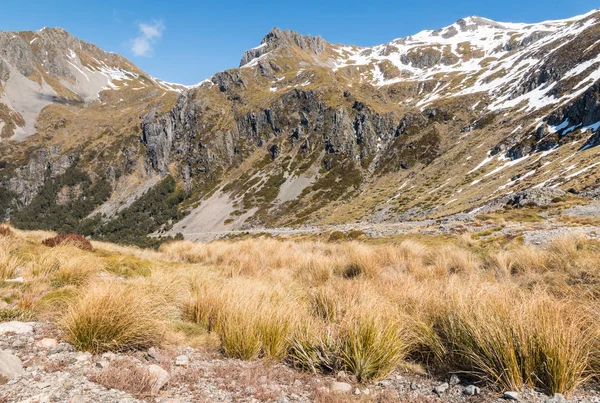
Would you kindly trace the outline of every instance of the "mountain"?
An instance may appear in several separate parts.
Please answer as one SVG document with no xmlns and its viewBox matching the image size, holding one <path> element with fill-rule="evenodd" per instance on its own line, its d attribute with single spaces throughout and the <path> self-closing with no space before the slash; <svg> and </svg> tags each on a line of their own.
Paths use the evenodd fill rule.
<svg viewBox="0 0 600 403">
<path fill-rule="evenodd" d="M 2 99 L 3 141 L 0 145 L 0 177 L 5 188 L 4 215 L 24 215 L 50 179 L 60 182 L 59 176 L 75 166 L 89 177 L 89 188 L 105 179 L 108 191 L 88 206 L 87 218 L 98 217 L 87 229 L 91 234 L 109 222 L 146 206 L 147 190 L 158 184 L 169 191 L 152 192 L 152 200 L 169 199 L 166 218 L 143 228 L 155 231 L 187 234 L 257 226 L 291 226 L 303 224 L 333 224 L 359 221 L 392 222 L 425 217 L 436 218 L 463 212 L 474 212 L 524 189 L 560 189 L 578 193 L 594 193 L 600 183 L 598 149 L 600 142 L 600 9 L 570 19 L 532 24 L 503 23 L 470 16 L 442 29 L 422 32 L 369 48 L 331 44 L 321 38 L 273 28 L 257 47 L 244 52 L 239 67 L 221 72 L 191 89 L 168 85 L 145 74 L 123 58 L 84 43 L 59 29 L 27 33 L 4 33 L 0 38 L 12 47 L 2 54 Z M 82 195 L 65 181 L 55 185 L 55 198 L 73 202 Z M 27 87 L 30 95 L 13 89 Z M 36 107 L 21 108 L 23 101 Z"/>
</svg>

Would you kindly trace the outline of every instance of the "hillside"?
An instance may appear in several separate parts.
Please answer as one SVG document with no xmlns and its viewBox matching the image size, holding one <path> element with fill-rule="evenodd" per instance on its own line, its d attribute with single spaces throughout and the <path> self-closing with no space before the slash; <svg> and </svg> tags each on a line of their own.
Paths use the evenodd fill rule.
<svg viewBox="0 0 600 403">
<path fill-rule="evenodd" d="M 162 216 L 121 237 L 133 239 L 146 232 L 186 235 L 245 228 L 337 225 L 348 223 L 392 223 L 490 211 L 523 190 L 537 189 L 545 194 L 597 195 L 599 130 L 600 10 L 568 19 L 531 24 L 502 23 L 471 16 L 442 29 L 423 32 L 370 48 L 331 44 L 322 39 L 275 28 L 264 37 L 259 46 L 244 53 L 239 67 L 221 72 L 193 88 L 170 86 L 148 76 L 120 57 L 80 42 L 60 29 L 2 34 L 26 48 L 29 70 L 23 69 L 3 81 L 3 102 L 8 112 L 0 146 L 0 183 L 6 190 L 0 212 L 22 227 L 30 228 L 49 219 L 37 209 L 42 188 L 50 179 L 57 183 L 43 197 L 68 202 L 85 198 L 88 202 L 71 230 L 105 237 L 123 230 L 114 221 L 136 213 L 135 223 L 152 208 Z M 21 111 L 10 90 L 16 81 L 35 88 L 32 93 L 54 92 L 60 98 L 29 114 Z M 70 166 L 88 175 L 90 189 L 104 180 L 103 191 L 83 194 L 72 182 L 60 180 Z M 146 203 L 142 194 L 164 180 L 174 179 L 175 187 L 161 182 L 169 191 L 160 193 L 170 201 Z M 60 50 L 56 68 L 44 70 L 46 50 L 35 50 L 41 45 Z M 22 59 L 3 56 L 3 60 L 14 72 Z M 58 229 L 53 223 L 42 228 Z"/>
</svg>

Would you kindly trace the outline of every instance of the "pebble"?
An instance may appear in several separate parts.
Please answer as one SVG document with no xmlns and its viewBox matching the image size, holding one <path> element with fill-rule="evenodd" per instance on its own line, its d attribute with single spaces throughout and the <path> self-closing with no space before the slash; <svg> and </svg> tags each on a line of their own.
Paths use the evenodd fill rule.
<svg viewBox="0 0 600 403">
<path fill-rule="evenodd" d="M 50 338 L 45 338 L 36 342 L 35 345 L 38 347 L 48 349 L 56 348 L 58 346 L 58 342 L 56 339 Z"/>
<path fill-rule="evenodd" d="M 511 391 L 504 392 L 504 396 L 503 394 L 504 399 L 509 400 L 519 401 L 519 393 L 517 392 L 512 391 Z"/>
<path fill-rule="evenodd" d="M 547 399 L 546 398 L 545 403 L 567 403 L 567 399 L 563 395 L 559 393 L 555 393 L 552 398 Z"/>
<path fill-rule="evenodd" d="M 267 377 L 263 375 L 264 376 L 260 376 L 257 380 L 258 385 L 259 384 L 263 384 L 267 383 L 268 378 Z"/>
<path fill-rule="evenodd" d="M 470 396 L 477 395 L 480 393 L 480 388 L 473 385 L 467 385 L 463 390 L 463 394 Z"/>
<path fill-rule="evenodd" d="M 435 387 L 434 387 L 433 391 L 437 394 L 440 395 L 444 393 L 449 387 L 449 384 L 447 383 L 442 383 L 442 384 Z"/>
<path fill-rule="evenodd" d="M 180 355 L 176 357 L 175 361 L 175 365 L 178 366 L 186 366 L 186 368 L 189 364 L 189 360 L 188 356 L 184 355 Z"/>
<path fill-rule="evenodd" d="M 352 386 L 349 384 L 345 382 L 332 382 L 331 386 L 331 390 L 334 392 L 339 393 L 348 393 L 352 392 Z"/>
<path fill-rule="evenodd" d="M 460 380 L 458 376 L 454 374 L 452 375 L 451 376 L 449 382 L 450 385 L 456 385 L 460 383 Z"/>
<path fill-rule="evenodd" d="M 86 362 L 90 360 L 92 357 L 92 355 L 90 353 L 86 352 L 85 353 L 81 353 L 79 354 L 75 357 L 76 361 L 82 362 Z"/>
</svg>

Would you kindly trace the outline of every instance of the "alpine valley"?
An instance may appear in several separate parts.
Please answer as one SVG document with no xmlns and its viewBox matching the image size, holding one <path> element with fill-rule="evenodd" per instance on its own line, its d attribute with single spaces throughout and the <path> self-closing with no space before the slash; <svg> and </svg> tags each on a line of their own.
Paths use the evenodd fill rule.
<svg viewBox="0 0 600 403">
<path fill-rule="evenodd" d="M 220 72 L 192 87 L 168 83 L 152 77 L 126 59 L 75 38 L 61 28 L 47 28 L 34 32 L 0 32 L 0 221 L 9 220 L 15 227 L 80 233 L 112 241 L 151 247 L 167 236 L 197 237 L 202 234 L 262 228 L 296 228 L 361 224 L 383 225 L 411 221 L 474 216 L 506 205 L 547 198 L 555 201 L 568 195 L 593 198 L 600 192 L 600 9 L 573 18 L 529 24 L 495 22 L 481 17 L 466 17 L 445 28 L 422 32 L 369 48 L 328 43 L 325 39 L 273 28 L 256 47 L 243 53 L 239 67 Z"/>
</svg>

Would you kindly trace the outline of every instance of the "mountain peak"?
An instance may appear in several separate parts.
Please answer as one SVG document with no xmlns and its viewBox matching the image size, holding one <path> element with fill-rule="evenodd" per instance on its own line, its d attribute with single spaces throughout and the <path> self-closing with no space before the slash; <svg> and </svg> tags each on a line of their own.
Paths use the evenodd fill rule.
<svg viewBox="0 0 600 403">
<path fill-rule="evenodd" d="M 260 45 L 245 52 L 240 62 L 240 67 L 244 66 L 252 61 L 277 48 L 287 48 L 292 46 L 296 46 L 304 50 L 308 50 L 318 55 L 324 52 L 326 42 L 323 38 L 319 36 L 303 35 L 295 31 L 289 30 L 283 30 L 277 27 L 273 27 L 263 38 Z"/>
</svg>

